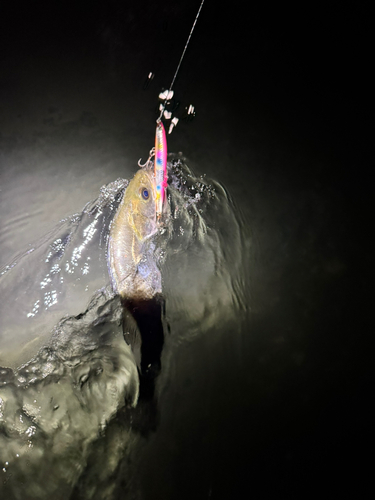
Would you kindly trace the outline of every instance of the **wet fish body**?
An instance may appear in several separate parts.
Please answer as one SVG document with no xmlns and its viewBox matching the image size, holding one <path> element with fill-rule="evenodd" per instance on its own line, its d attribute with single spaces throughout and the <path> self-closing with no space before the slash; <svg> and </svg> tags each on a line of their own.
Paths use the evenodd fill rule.
<svg viewBox="0 0 375 500">
<path fill-rule="evenodd" d="M 113 289 L 125 300 L 151 299 L 161 291 L 161 274 L 156 264 L 154 255 L 155 247 L 151 237 L 157 233 L 156 208 L 156 193 L 154 176 L 151 169 L 145 168 L 138 171 L 128 186 L 111 226 L 109 237 L 108 252 L 108 263 Z"/>
</svg>

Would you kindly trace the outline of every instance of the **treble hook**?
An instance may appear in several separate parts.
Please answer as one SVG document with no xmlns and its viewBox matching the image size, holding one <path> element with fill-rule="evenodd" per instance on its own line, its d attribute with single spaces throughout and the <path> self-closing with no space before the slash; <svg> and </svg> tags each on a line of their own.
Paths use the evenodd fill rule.
<svg viewBox="0 0 375 500">
<path fill-rule="evenodd" d="M 155 147 L 154 147 L 150 150 L 149 155 L 149 157 L 147 161 L 143 164 L 141 164 L 141 157 L 138 161 L 138 166 L 142 168 L 147 167 L 151 159 L 155 154 Z"/>
</svg>

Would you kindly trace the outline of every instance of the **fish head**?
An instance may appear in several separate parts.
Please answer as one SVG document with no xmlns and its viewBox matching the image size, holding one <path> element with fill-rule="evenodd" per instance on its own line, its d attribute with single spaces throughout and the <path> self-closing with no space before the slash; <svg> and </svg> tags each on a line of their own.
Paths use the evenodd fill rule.
<svg viewBox="0 0 375 500">
<path fill-rule="evenodd" d="M 128 185 L 121 203 L 111 226 L 108 251 L 110 273 L 113 289 L 119 293 L 123 299 L 149 299 L 161 292 L 161 274 L 155 259 L 156 242 L 153 237 L 158 231 L 155 200 L 156 196 L 156 189 L 153 171 L 147 167 L 138 170 Z"/>
<path fill-rule="evenodd" d="M 124 204 L 127 208 L 128 220 L 129 225 L 137 238 L 141 242 L 148 238 L 157 232 L 156 213 L 156 206 L 155 202 L 156 194 L 154 176 L 151 169 L 142 169 L 137 172 L 129 184 L 126 190 L 124 200 Z"/>
</svg>

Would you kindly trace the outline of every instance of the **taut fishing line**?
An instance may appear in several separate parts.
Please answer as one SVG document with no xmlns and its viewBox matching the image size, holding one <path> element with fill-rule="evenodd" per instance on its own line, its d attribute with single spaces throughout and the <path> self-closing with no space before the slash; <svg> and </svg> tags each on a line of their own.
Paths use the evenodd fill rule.
<svg viewBox="0 0 375 500">
<path fill-rule="evenodd" d="M 188 37 L 187 41 L 185 45 L 175 73 L 166 95 L 166 98 L 162 107 L 160 115 L 157 121 L 158 122 L 160 121 L 166 106 L 167 98 L 172 89 L 173 86 L 178 73 L 182 62 L 186 51 L 188 46 L 193 32 L 199 16 L 205 0 L 202 0 L 193 24 Z"/>
</svg>

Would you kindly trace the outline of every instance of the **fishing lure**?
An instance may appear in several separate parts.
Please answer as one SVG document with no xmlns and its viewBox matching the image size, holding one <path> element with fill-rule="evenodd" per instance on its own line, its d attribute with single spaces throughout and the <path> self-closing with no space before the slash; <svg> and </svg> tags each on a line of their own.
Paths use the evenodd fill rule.
<svg viewBox="0 0 375 500">
<path fill-rule="evenodd" d="M 167 102 L 173 95 L 172 89 L 187 48 L 205 0 L 202 0 L 184 48 L 175 73 L 170 86 L 160 97 L 164 102 L 160 109 L 160 115 L 157 121 L 155 141 L 155 150 L 154 173 L 156 192 L 156 196 L 155 200 L 156 206 L 156 215 L 157 221 L 160 221 L 163 210 L 163 204 L 166 196 L 167 178 L 167 144 L 165 130 L 161 120 L 164 113 Z M 173 119 L 169 132 L 171 132 L 179 119 Z M 192 114 L 194 109 L 191 105 L 187 114 Z M 151 72 L 148 79 L 153 78 L 153 74 Z"/>
<path fill-rule="evenodd" d="M 156 216 L 159 221 L 162 214 L 164 201 L 166 196 L 167 178 L 167 145 L 165 129 L 160 119 L 157 122 L 155 140 L 155 153 L 154 170 L 156 189 L 156 196 L 155 200 L 156 206 Z"/>
</svg>

